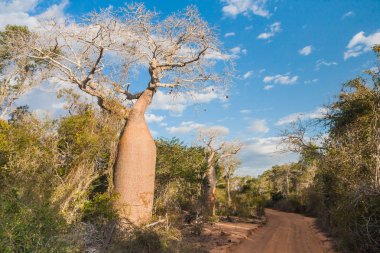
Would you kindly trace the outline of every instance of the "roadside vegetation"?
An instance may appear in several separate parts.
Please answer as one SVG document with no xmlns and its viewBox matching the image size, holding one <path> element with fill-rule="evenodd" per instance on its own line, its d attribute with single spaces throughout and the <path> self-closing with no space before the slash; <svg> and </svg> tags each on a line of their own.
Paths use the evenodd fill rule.
<svg viewBox="0 0 380 253">
<path fill-rule="evenodd" d="M 27 27 L 9 26 L 0 35 L 0 210 L 0 246 L 2 252 L 202 252 L 202 248 L 194 246 L 187 238 L 200 236 L 203 225 L 223 219 L 232 220 L 236 217 L 262 221 L 265 206 L 287 211 L 304 213 L 317 216 L 321 226 L 337 238 L 341 249 L 350 252 L 380 252 L 380 74 L 378 68 L 368 71 L 369 78 L 359 77 L 347 82 L 335 102 L 327 106 L 325 117 L 312 125 L 324 130 L 317 136 L 308 137 L 308 129 L 303 122 L 296 123 L 284 133 L 284 140 L 290 150 L 300 153 L 300 160 L 295 163 L 276 166 L 256 178 L 236 176 L 235 171 L 240 163 L 237 155 L 243 145 L 237 141 L 227 141 L 221 132 L 201 129 L 194 145 L 188 145 L 179 139 L 153 139 L 145 122 L 144 114 L 158 89 L 168 88 L 170 93 L 186 90 L 202 90 L 200 84 L 216 89 L 225 89 L 209 84 L 213 82 L 223 83 L 228 73 L 221 73 L 209 53 L 221 55 L 220 45 L 212 29 L 200 16 L 196 9 L 191 7 L 164 20 L 141 5 L 134 5 L 117 12 L 105 11 L 93 14 L 83 24 L 64 27 L 54 23 L 46 38 L 30 31 Z M 32 113 L 27 106 L 14 107 L 15 101 L 26 92 L 47 80 L 74 84 L 70 90 L 65 85 L 59 86 L 57 96 L 65 102 L 65 114 L 57 119 Z M 132 94 L 129 90 L 128 71 L 136 71 L 143 66 L 151 79 L 142 91 Z M 118 67 L 113 61 L 107 62 L 117 52 L 122 52 Z M 136 36 L 130 44 L 113 38 L 131 37 L 131 33 Z M 97 105 L 86 100 L 82 94 L 96 98 Z M 373 48 L 380 58 L 380 46 Z M 121 75 L 113 81 L 115 72 Z M 160 38 L 157 33 L 169 36 Z M 75 59 L 80 54 L 84 59 Z"/>
<path fill-rule="evenodd" d="M 114 251 L 129 249 L 121 252 L 179 252 L 175 249 L 183 246 L 186 251 L 186 242 L 181 243 L 181 237 L 199 234 L 203 223 L 217 220 L 210 215 L 205 205 L 203 192 L 207 170 L 207 150 L 201 146 L 187 146 L 178 139 L 156 139 L 158 151 L 154 211 L 154 218 L 149 226 L 123 228 L 121 233 L 116 233 L 118 216 L 112 202 L 118 197 L 112 194 L 112 175 L 118 132 L 119 120 L 87 104 L 69 104 L 72 113 L 59 119 L 38 118 L 25 107 L 16 108 L 8 120 L 2 120 L 0 126 L 1 166 L 0 223 L 0 243 L 4 252 L 68 252 L 101 251 L 105 246 Z M 224 163 L 218 163 L 215 168 L 218 180 L 216 195 L 216 214 L 221 215 L 252 217 L 262 213 L 262 203 L 253 197 L 258 193 L 254 179 L 233 177 L 230 190 L 231 200 L 227 197 Z"/>
<path fill-rule="evenodd" d="M 344 84 L 341 91 L 336 100 L 326 107 L 326 113 L 322 119 L 311 122 L 297 122 L 283 134 L 285 142 L 289 149 L 300 154 L 300 160 L 295 163 L 277 166 L 265 172 L 259 177 L 261 193 L 268 199 L 267 206 L 285 211 L 302 213 L 316 216 L 321 227 L 335 237 L 339 248 L 345 252 L 380 252 L 380 118 L 380 72 L 378 66 L 366 72 L 366 76 L 353 79 Z M 314 130 L 316 126 L 324 130 L 313 137 L 308 137 L 308 130 Z M 380 46 L 375 46 L 374 51 L 380 60 Z"/>
</svg>

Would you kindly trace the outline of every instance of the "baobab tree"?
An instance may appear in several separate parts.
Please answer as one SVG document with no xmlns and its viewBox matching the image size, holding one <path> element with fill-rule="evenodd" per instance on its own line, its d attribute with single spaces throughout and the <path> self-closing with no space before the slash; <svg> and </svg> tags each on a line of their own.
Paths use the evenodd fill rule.
<svg viewBox="0 0 380 253">
<path fill-rule="evenodd" d="M 231 200 L 232 202 L 231 195 L 231 180 L 234 173 L 236 169 L 241 163 L 235 156 L 231 156 L 224 158 L 221 162 L 223 166 L 223 176 L 226 182 L 226 191 L 227 195 L 228 205 L 231 206 Z"/>
<path fill-rule="evenodd" d="M 200 129 L 198 137 L 199 140 L 205 148 L 205 153 L 207 166 L 207 170 L 205 175 L 203 189 L 203 198 L 205 202 L 208 213 L 213 216 L 215 215 L 215 194 L 217 182 L 217 176 L 215 166 L 220 162 L 237 154 L 240 150 L 242 146 L 240 142 L 234 141 L 225 141 L 223 138 L 224 133 L 220 130 L 211 128 L 206 129 Z"/>
<path fill-rule="evenodd" d="M 175 13 L 162 20 L 157 13 L 148 10 L 141 4 L 135 4 L 117 10 L 107 9 L 90 15 L 80 23 L 70 23 L 62 24 L 51 22 L 45 24 L 34 33 L 34 41 L 19 47 L 19 53 L 27 55 L 33 59 L 47 61 L 53 70 L 51 81 L 59 84 L 71 83 L 85 93 L 95 97 L 99 106 L 108 112 L 116 114 L 123 118 L 126 123 L 120 134 L 117 156 L 114 169 L 114 190 L 118 195 L 116 206 L 120 216 L 136 224 L 144 223 L 151 218 L 154 188 L 156 153 L 155 143 L 145 121 L 144 115 L 158 89 L 167 88 L 171 93 L 194 89 L 198 91 L 215 83 L 219 85 L 224 84 L 225 75 L 218 71 L 218 59 L 224 58 L 218 41 L 213 29 L 203 20 L 195 7 L 189 7 L 181 12 Z M 139 80 L 148 79 L 144 85 L 133 77 L 135 73 L 142 73 Z"/>
</svg>

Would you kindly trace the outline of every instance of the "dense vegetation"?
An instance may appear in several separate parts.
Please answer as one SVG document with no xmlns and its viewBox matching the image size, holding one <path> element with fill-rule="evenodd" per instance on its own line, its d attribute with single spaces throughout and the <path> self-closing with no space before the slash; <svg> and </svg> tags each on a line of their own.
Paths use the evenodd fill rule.
<svg viewBox="0 0 380 253">
<path fill-rule="evenodd" d="M 120 120 L 79 101 L 73 91 L 62 91 L 60 96 L 66 98 L 70 111 L 68 115 L 56 120 L 38 118 L 30 112 L 27 107 L 20 107 L 11 114 L 9 120 L 0 122 L 0 181 L 2 190 L 0 194 L 0 244 L 5 252 L 66 252 L 101 251 L 103 247 L 109 246 L 109 235 L 114 230 L 117 214 L 112 207 L 112 203 L 117 197 L 112 194 L 112 173 Z M 156 143 L 158 150 L 155 201 L 154 209 L 155 219 L 159 221 L 165 220 L 164 226 L 159 225 L 146 229 L 135 228 L 122 234 L 114 234 L 112 246 L 117 253 L 120 246 L 132 252 L 170 252 L 181 243 L 181 234 L 184 224 L 193 224 L 197 226 L 209 220 L 204 209 L 202 190 L 206 171 L 205 148 L 188 146 L 177 139 L 158 139 Z M 237 180 L 231 189 L 232 201 L 228 203 L 222 163 L 217 166 L 219 180 L 217 210 L 219 214 L 251 215 L 256 213 L 257 201 L 251 197 L 251 184 L 245 180 Z M 251 200 L 250 209 L 242 208 L 240 204 Z"/>
<path fill-rule="evenodd" d="M 273 167 L 259 177 L 261 191 L 270 199 L 269 205 L 282 210 L 303 212 L 316 215 L 321 226 L 337 238 L 339 247 L 343 250 L 349 252 L 380 252 L 380 120 L 380 73 L 378 68 L 366 72 L 370 78 L 358 77 L 345 83 L 336 101 L 328 106 L 326 115 L 318 122 L 313 122 L 327 130 L 322 133 L 323 140 L 318 143 L 315 138 L 305 138 L 307 129 L 301 125 L 285 132 L 284 138 L 289 145 L 290 149 L 300 152 L 300 161 L 296 163 Z M 380 47 L 378 46 L 373 49 L 380 58 Z"/>
</svg>

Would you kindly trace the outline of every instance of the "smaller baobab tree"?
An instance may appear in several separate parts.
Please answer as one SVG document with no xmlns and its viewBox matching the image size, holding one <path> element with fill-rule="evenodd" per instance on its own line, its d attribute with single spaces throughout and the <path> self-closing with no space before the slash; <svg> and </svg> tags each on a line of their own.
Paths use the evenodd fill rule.
<svg viewBox="0 0 380 253">
<path fill-rule="evenodd" d="M 232 199 L 231 198 L 231 180 L 236 169 L 241 163 L 235 156 L 228 156 L 221 161 L 223 168 L 223 178 L 225 179 L 226 183 L 226 191 L 228 203 L 229 206 L 231 206 Z"/>
<path fill-rule="evenodd" d="M 205 128 L 199 130 L 198 138 L 199 142 L 205 147 L 205 154 L 207 166 L 207 170 L 204 178 L 203 193 L 203 197 L 207 210 L 208 214 L 214 216 L 215 214 L 215 194 L 217 182 L 218 180 L 216 171 L 216 167 L 218 163 L 223 161 L 227 159 L 230 159 L 240 151 L 242 144 L 236 141 L 225 141 L 222 135 L 225 135 L 224 131 L 217 129 L 211 128 L 207 129 Z"/>
<path fill-rule="evenodd" d="M 20 54 L 27 54 L 30 58 L 47 61 L 52 69 L 52 80 L 59 84 L 66 83 L 74 84 L 78 89 L 96 98 L 99 106 L 109 112 L 119 115 L 126 122 L 120 136 L 117 156 L 114 169 L 114 191 L 119 195 L 116 206 L 120 216 L 136 224 L 147 222 L 152 215 L 155 173 L 156 149 L 154 141 L 145 121 L 144 115 L 158 89 L 168 88 L 171 93 L 179 91 L 186 95 L 186 91 L 201 91 L 206 85 L 216 89 L 223 85 L 226 75 L 222 74 L 216 59 L 222 56 L 219 43 L 213 30 L 201 17 L 195 7 L 190 7 L 181 12 L 175 13 L 163 19 L 156 13 L 148 10 L 141 4 L 135 4 L 117 10 L 107 9 L 90 15 L 81 22 L 61 24 L 48 22 L 36 32 L 33 43 L 28 43 L 19 47 Z M 141 74 L 138 81 L 133 74 Z M 189 92 L 189 98 L 195 92 Z M 145 84 L 140 81 L 146 79 Z"/>
</svg>

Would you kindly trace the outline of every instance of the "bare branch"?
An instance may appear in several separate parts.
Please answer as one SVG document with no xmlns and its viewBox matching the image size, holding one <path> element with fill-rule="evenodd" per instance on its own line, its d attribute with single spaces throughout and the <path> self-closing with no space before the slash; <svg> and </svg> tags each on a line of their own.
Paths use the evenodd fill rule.
<svg viewBox="0 0 380 253">
<path fill-rule="evenodd" d="M 19 56 L 43 62 L 49 66 L 51 81 L 58 80 L 76 85 L 79 89 L 98 99 L 98 104 L 108 111 L 119 114 L 122 106 L 124 112 L 128 110 L 132 100 L 139 99 L 143 91 L 137 91 L 128 88 L 136 82 L 131 73 L 139 72 L 148 69 L 151 77 L 145 89 L 171 88 L 198 89 L 200 85 L 207 85 L 213 81 L 220 85 L 226 84 L 222 79 L 226 76 L 217 74 L 215 66 L 216 60 L 206 56 L 209 50 L 220 52 L 219 43 L 212 29 L 200 16 L 195 7 L 189 7 L 184 11 L 173 14 L 161 20 L 157 13 L 147 10 L 143 4 L 134 4 L 117 10 L 106 9 L 90 14 L 77 23 L 73 22 L 64 24 L 52 23 L 44 23 L 30 40 L 12 41 L 12 46 Z M 118 105 L 115 109 L 109 103 Z"/>
<path fill-rule="evenodd" d="M 103 46 L 102 48 L 101 46 L 99 53 L 99 55 L 94 64 L 94 65 L 87 76 L 82 82 L 81 80 L 81 85 L 85 85 L 92 79 L 94 74 L 95 74 L 95 70 L 96 71 L 99 64 L 103 56 L 104 50 Z"/>
<path fill-rule="evenodd" d="M 165 63 L 158 65 L 158 68 L 161 68 L 162 70 L 166 70 L 178 67 L 183 67 L 187 65 L 195 62 L 199 60 L 204 53 L 205 53 L 208 48 L 203 48 L 197 55 L 197 56 L 190 60 L 184 62 L 174 63 Z"/>
</svg>

